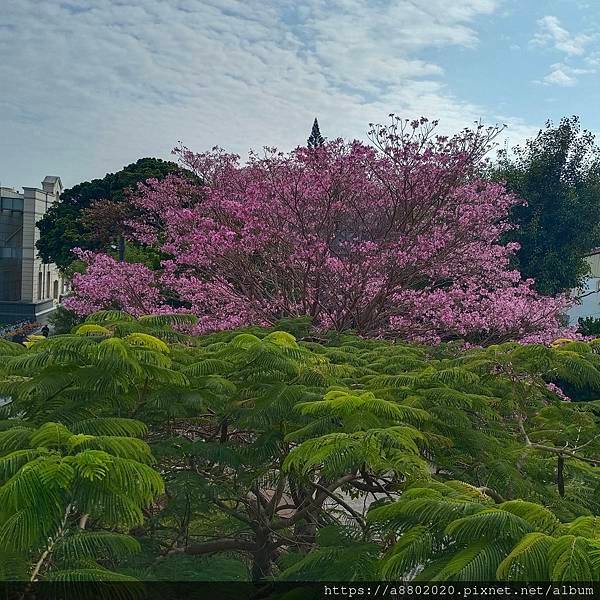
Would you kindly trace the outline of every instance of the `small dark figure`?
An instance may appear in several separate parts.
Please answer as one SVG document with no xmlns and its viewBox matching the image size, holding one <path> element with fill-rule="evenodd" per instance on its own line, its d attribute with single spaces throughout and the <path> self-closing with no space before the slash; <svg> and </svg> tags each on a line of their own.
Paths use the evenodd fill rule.
<svg viewBox="0 0 600 600">
<path fill-rule="evenodd" d="M 41 330 L 41 335 L 47 338 L 49 335 L 49 327 L 46 325 L 44 325 Z"/>
</svg>

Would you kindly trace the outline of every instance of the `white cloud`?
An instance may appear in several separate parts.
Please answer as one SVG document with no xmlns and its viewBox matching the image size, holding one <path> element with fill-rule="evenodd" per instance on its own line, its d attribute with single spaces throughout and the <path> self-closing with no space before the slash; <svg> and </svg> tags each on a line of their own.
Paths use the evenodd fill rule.
<svg viewBox="0 0 600 600">
<path fill-rule="evenodd" d="M 578 81 L 578 76 L 595 72 L 594 55 L 588 53 L 589 44 L 594 40 L 594 36 L 582 33 L 574 35 L 562 26 L 558 18 L 554 16 L 545 16 L 537 21 L 537 30 L 531 41 L 532 46 L 549 47 L 556 51 L 563 53 L 566 57 L 564 61 L 552 64 L 549 72 L 540 80 L 534 82 L 546 85 L 556 85 L 562 87 L 574 87 Z M 574 61 L 574 59 L 586 65 L 586 68 L 574 66 L 565 61 Z"/>
<path fill-rule="evenodd" d="M 570 75 L 560 68 L 558 68 L 553 70 L 543 78 L 543 82 L 550 84 L 554 84 L 558 85 L 562 87 L 570 87 L 575 85 L 577 81 L 576 78 Z"/>
<path fill-rule="evenodd" d="M 580 75 L 590 74 L 596 71 L 593 69 L 575 68 L 563 63 L 555 63 L 550 66 L 550 72 L 539 81 L 535 82 L 548 85 L 557 85 L 563 87 L 573 87 L 578 81 L 577 77 Z"/>
<path fill-rule="evenodd" d="M 592 36 L 585 34 L 580 34 L 574 35 L 564 28 L 557 17 L 548 15 L 543 17 L 537 21 L 537 29 L 532 40 L 532 44 L 543 47 L 550 47 L 567 55 L 572 56 L 580 56 L 584 54 L 586 45 L 592 40 Z"/>
<path fill-rule="evenodd" d="M 443 72 L 439 65 L 418 55 L 425 48 L 457 46 L 474 49 L 478 42 L 475 18 L 493 13 L 500 0 L 430 0 L 426 3 L 409 0 L 308 0 L 298 5 L 258 0 L 88 0 L 19 0 L 3 11 L 0 32 L 0 180 L 11 185 L 33 185 L 47 173 L 62 175 L 67 185 L 112 171 L 143 156 L 167 156 L 179 139 L 194 149 L 202 150 L 217 144 L 244 154 L 249 147 L 276 145 L 286 150 L 304 142 L 315 114 L 319 117 L 324 136 L 364 137 L 369 122 L 385 120 L 388 113 L 439 118 L 447 129 L 454 130 L 482 117 L 488 122 L 500 119 L 488 110 L 454 96 L 441 79 Z M 525 125 L 517 123 L 516 131 L 524 131 Z"/>
</svg>

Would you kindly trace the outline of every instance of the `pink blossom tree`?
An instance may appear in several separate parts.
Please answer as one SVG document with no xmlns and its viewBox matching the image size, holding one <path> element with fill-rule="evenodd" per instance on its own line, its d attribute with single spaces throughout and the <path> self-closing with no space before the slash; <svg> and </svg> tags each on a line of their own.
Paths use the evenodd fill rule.
<svg viewBox="0 0 600 600">
<path fill-rule="evenodd" d="M 76 278 L 70 306 L 82 314 L 109 305 L 136 312 L 162 310 L 174 299 L 199 317 L 199 331 L 217 330 L 250 324 L 269 324 L 282 317 L 309 315 L 318 328 L 340 330 L 351 328 L 364 335 L 394 335 L 426 341 L 462 338 L 478 344 L 508 339 L 545 340 L 562 334 L 559 318 L 567 299 L 541 297 L 508 264 L 518 245 L 501 243 L 502 234 L 510 228 L 507 218 L 511 206 L 520 201 L 500 186 L 477 175 L 499 129 L 480 126 L 448 138 L 435 134 L 436 123 L 422 119 L 411 122 L 393 118 L 389 126 L 371 126 L 370 144 L 336 140 L 315 148 L 300 147 L 288 154 L 267 148 L 262 155 L 252 154 L 246 164 L 219 149 L 197 154 L 183 147 L 175 150 L 183 166 L 194 173 L 202 183 L 178 175 L 142 183 L 133 201 L 144 216 L 129 224 L 137 241 L 158 249 L 165 257 L 160 271 L 151 272 L 138 265 L 111 265 L 113 280 L 98 278 L 99 265 L 106 267 L 107 257 L 87 255 L 88 273 Z"/>
<path fill-rule="evenodd" d="M 120 262 L 107 255 L 77 248 L 73 252 L 87 265 L 86 274 L 76 273 L 71 281 L 77 293 L 70 296 L 64 301 L 66 306 L 80 315 L 84 315 L 104 309 L 122 309 L 136 316 L 161 312 L 173 312 L 171 307 L 162 303 L 155 273 L 144 265 Z"/>
</svg>

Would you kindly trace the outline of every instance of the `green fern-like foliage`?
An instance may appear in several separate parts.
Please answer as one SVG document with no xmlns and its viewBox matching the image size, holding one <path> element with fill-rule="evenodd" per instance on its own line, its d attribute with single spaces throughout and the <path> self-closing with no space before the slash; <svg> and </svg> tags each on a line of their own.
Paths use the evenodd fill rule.
<svg viewBox="0 0 600 600">
<path fill-rule="evenodd" d="M 377 578 L 378 561 L 380 552 L 379 546 L 372 541 L 366 540 L 350 527 L 327 526 L 321 529 L 316 539 L 316 548 L 308 554 L 300 553 L 289 553 L 281 563 L 282 572 L 279 579 L 283 581 L 343 581 L 347 582 L 362 581 L 372 581 Z"/>
<path fill-rule="evenodd" d="M 67 566 L 84 559 L 99 560 L 135 552 L 138 546 L 134 539 L 111 532 L 111 528 L 128 528 L 143 523 L 143 511 L 163 490 L 162 478 L 148 465 L 154 460 L 147 444 L 139 439 L 130 437 L 74 433 L 63 424 L 47 422 L 37 428 L 18 426 L 6 429 L 0 433 L 0 555 L 20 554 L 24 562 L 33 560 L 40 555 L 31 576 L 35 580 L 51 551 L 62 560 L 62 578 L 67 577 Z M 83 519 L 92 521 L 96 527 L 106 527 L 106 531 L 86 531 L 81 524 Z M 50 569 L 44 575 L 59 576 Z"/>
<path fill-rule="evenodd" d="M 582 517 L 572 522 L 562 523 L 554 513 L 542 505 L 522 500 L 514 500 L 495 503 L 478 489 L 460 489 L 465 485 L 455 482 L 439 485 L 415 484 L 409 487 L 398 501 L 373 508 L 368 516 L 370 522 L 397 535 L 399 540 L 388 550 L 381 564 L 381 574 L 385 579 L 400 580 L 408 577 L 436 581 L 492 581 L 497 580 L 538 581 L 595 581 L 600 579 L 600 566 L 599 557 L 600 539 L 596 517 Z"/>
<path fill-rule="evenodd" d="M 151 315 L 137 319 L 120 311 L 101 311 L 67 334 L 32 340 L 29 346 L 0 342 L 0 563 L 0 578 L 64 580 L 175 579 L 214 579 L 210 565 L 232 579 L 338 580 L 401 579 L 448 580 L 588 580 L 598 578 L 598 515 L 600 511 L 600 434 L 598 401 L 571 402 L 561 390 L 568 385 L 591 395 L 600 383 L 600 346 L 595 342 L 560 341 L 550 346 L 509 343 L 467 350 L 454 343 L 432 348 L 398 341 L 361 339 L 348 332 L 313 336 L 306 322 L 285 322 L 274 328 L 253 327 L 201 336 L 191 335 L 195 320 L 187 315 Z"/>
</svg>

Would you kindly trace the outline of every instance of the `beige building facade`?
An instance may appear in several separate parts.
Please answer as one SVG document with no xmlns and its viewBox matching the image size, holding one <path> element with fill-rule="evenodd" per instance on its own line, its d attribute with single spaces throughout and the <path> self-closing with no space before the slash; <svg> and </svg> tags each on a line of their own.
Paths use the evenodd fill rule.
<svg viewBox="0 0 600 600">
<path fill-rule="evenodd" d="M 24 187 L 22 193 L 10 188 L 0 187 L 0 323 L 10 323 L 27 320 L 45 322 L 50 314 L 54 311 L 65 290 L 61 275 L 54 264 L 44 263 L 37 254 L 35 245 L 40 236 L 36 224 L 54 202 L 59 202 L 63 186 L 59 176 L 46 176 L 40 188 Z"/>
</svg>

